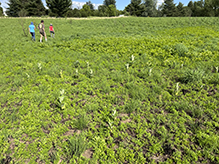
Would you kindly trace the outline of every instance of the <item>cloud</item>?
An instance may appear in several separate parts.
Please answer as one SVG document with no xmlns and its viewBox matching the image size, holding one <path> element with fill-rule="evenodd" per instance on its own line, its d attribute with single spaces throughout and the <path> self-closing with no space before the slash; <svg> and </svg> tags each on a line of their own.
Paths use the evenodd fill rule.
<svg viewBox="0 0 219 164">
<path fill-rule="evenodd" d="M 72 8 L 77 8 L 81 9 L 84 4 L 86 4 L 86 2 L 84 2 L 72 1 Z M 94 9 L 98 9 L 98 5 L 99 6 L 103 4 L 94 4 L 93 2 Z"/>
<path fill-rule="evenodd" d="M 158 0 L 157 5 L 158 6 L 162 4 L 163 2 L 164 4 L 164 0 Z"/>
<path fill-rule="evenodd" d="M 5 0 L 1 0 L 1 6 L 3 9 L 4 15 L 7 7 L 8 8 L 7 2 L 9 1 Z"/>
</svg>

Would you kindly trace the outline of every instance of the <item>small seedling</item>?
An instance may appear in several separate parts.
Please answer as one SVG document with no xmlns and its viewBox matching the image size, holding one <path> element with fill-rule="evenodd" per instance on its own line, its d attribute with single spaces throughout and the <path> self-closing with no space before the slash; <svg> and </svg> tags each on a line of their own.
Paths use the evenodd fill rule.
<svg viewBox="0 0 219 164">
<path fill-rule="evenodd" d="M 41 64 L 42 63 L 38 63 L 38 69 L 41 70 L 42 69 Z"/>
<path fill-rule="evenodd" d="M 63 88 L 60 92 L 60 97 L 58 98 L 59 102 L 59 107 L 62 109 L 66 108 L 65 107 L 65 103 L 63 102 L 65 97 L 64 94 L 65 92 Z"/>
<path fill-rule="evenodd" d="M 219 67 L 215 67 L 216 73 L 218 73 L 219 69 Z"/>
<path fill-rule="evenodd" d="M 134 61 L 134 57 L 135 58 L 133 54 L 131 57 L 132 61 Z"/>
<path fill-rule="evenodd" d="M 60 77 L 63 78 L 63 73 L 61 69 L 60 73 Z"/>
<path fill-rule="evenodd" d="M 89 62 L 85 62 L 87 63 L 87 68 L 89 68 Z"/>
<path fill-rule="evenodd" d="M 75 72 L 75 78 L 78 78 L 79 76 L 78 69 L 76 69 Z"/>
<path fill-rule="evenodd" d="M 30 77 L 26 72 L 27 77 L 30 78 Z"/>
<path fill-rule="evenodd" d="M 90 76 L 93 76 L 93 71 L 94 70 L 90 69 Z"/>
<path fill-rule="evenodd" d="M 129 70 L 129 64 L 128 63 L 125 65 L 128 73 Z"/>
<path fill-rule="evenodd" d="M 152 67 L 149 71 L 149 76 L 151 76 L 152 70 L 153 69 Z"/>
<path fill-rule="evenodd" d="M 74 64 L 75 68 L 78 68 L 80 64 L 81 63 L 77 60 Z"/>
<path fill-rule="evenodd" d="M 176 86 L 176 95 L 178 95 L 179 89 L 179 83 L 177 83 Z"/>
</svg>

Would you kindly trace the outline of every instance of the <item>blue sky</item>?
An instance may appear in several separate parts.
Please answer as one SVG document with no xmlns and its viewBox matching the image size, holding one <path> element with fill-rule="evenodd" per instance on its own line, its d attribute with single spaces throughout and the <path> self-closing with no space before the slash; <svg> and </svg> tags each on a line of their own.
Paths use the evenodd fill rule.
<svg viewBox="0 0 219 164">
<path fill-rule="evenodd" d="M 122 10 L 129 4 L 130 4 L 131 0 L 116 0 L 117 4 L 116 2 L 117 9 Z M 74 0 L 73 3 L 74 7 L 79 7 L 89 0 Z M 91 0 L 92 3 L 95 4 L 96 8 L 97 6 L 102 4 L 104 0 Z M 174 0 L 174 3 L 182 2 L 185 5 L 187 5 L 190 0 Z M 6 0 L 0 0 L 0 3 L 1 1 L 3 7 L 7 7 L 6 1 L 7 3 L 8 1 Z M 165 0 L 158 0 L 158 3 L 160 4 Z M 45 0 L 42 1 L 45 3 Z"/>
</svg>

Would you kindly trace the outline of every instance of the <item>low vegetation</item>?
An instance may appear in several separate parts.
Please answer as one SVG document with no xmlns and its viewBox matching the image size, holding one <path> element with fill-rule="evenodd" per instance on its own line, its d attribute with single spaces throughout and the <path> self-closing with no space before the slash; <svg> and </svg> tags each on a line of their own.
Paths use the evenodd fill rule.
<svg viewBox="0 0 219 164">
<path fill-rule="evenodd" d="M 117 18 L 119 19 L 96 20 L 45 19 L 45 25 L 48 36 L 49 24 L 53 24 L 56 34 L 56 38 L 48 38 L 48 42 L 40 43 L 38 31 L 36 35 L 36 42 L 31 41 L 31 36 L 25 37 L 23 32 L 16 19 L 0 19 L 0 71 L 0 163 L 154 163 L 219 163 L 219 136 L 219 77 L 218 18 Z M 30 21 L 38 23 L 39 19 Z"/>
</svg>

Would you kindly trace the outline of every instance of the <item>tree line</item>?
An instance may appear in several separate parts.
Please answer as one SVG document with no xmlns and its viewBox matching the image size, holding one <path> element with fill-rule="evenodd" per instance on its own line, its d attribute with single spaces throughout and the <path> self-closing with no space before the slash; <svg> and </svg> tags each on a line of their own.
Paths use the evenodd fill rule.
<svg viewBox="0 0 219 164">
<path fill-rule="evenodd" d="M 6 10 L 6 14 L 11 17 L 32 16 L 41 16 L 48 15 L 54 17 L 74 17 L 103 16 L 108 16 L 108 17 L 121 15 L 122 14 L 129 16 L 129 15 L 133 16 L 150 17 L 188 17 L 219 16 L 219 0 L 208 0 L 190 1 L 186 7 L 180 1 L 178 4 L 174 3 L 174 0 L 165 0 L 162 4 L 157 7 L 157 0 L 131 0 L 130 4 L 126 6 L 123 11 L 117 10 L 116 5 L 116 0 L 104 0 L 102 5 L 98 6 L 98 9 L 95 9 L 91 1 L 86 2 L 81 8 L 72 8 L 72 0 L 46 0 L 46 5 L 48 9 L 46 9 L 41 0 L 8 0 L 7 4 L 9 6 Z M 4 15 L 3 14 L 3 10 L 0 6 L 0 16 Z"/>
</svg>

